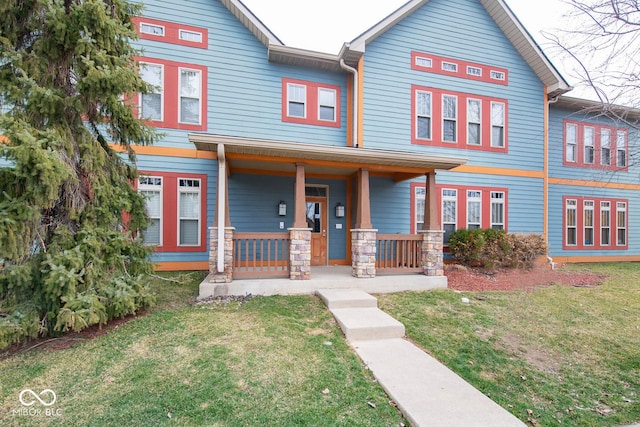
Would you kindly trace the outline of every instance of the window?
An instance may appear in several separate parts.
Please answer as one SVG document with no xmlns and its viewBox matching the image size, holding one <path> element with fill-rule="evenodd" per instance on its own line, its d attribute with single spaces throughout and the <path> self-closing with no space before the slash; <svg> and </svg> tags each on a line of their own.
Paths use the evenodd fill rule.
<svg viewBox="0 0 640 427">
<path fill-rule="evenodd" d="M 140 25 L 140 33 L 142 34 L 146 34 L 158 36 L 164 36 L 165 34 L 165 30 L 164 26 L 149 24 L 151 23 L 141 22 Z"/>
<path fill-rule="evenodd" d="M 453 189 L 442 189 L 442 221 L 444 233 L 444 242 L 447 243 L 451 235 L 456 230 L 457 222 L 457 190 Z"/>
<path fill-rule="evenodd" d="M 611 162 L 611 133 L 610 129 L 606 129 L 602 128 L 600 137 L 601 149 L 601 165 L 610 166 Z"/>
<path fill-rule="evenodd" d="M 617 219 L 616 223 L 617 231 L 617 246 L 626 246 L 627 242 L 626 236 L 627 232 L 626 228 L 627 226 L 627 210 L 627 202 L 617 202 L 616 205 Z"/>
<path fill-rule="evenodd" d="M 594 201 L 590 200 L 585 200 L 583 203 L 583 228 L 584 246 L 594 246 Z"/>
<path fill-rule="evenodd" d="M 467 138 L 467 144 L 474 145 L 481 145 L 481 114 L 482 104 L 481 100 L 475 99 L 467 99 L 467 121 L 468 125 Z"/>
<path fill-rule="evenodd" d="M 610 245 L 610 236 L 611 231 L 610 224 L 611 224 L 610 209 L 611 202 L 606 201 L 602 201 L 600 204 L 600 243 L 602 246 L 606 246 Z"/>
<path fill-rule="evenodd" d="M 457 140 L 456 132 L 457 126 L 457 97 L 448 95 L 443 95 L 442 99 L 443 131 L 442 137 L 444 142 L 456 142 Z"/>
<path fill-rule="evenodd" d="M 143 234 L 144 243 L 150 245 L 162 245 L 162 177 L 143 176 L 139 178 L 138 191 L 144 196 L 149 223 L 147 228 Z"/>
<path fill-rule="evenodd" d="M 566 124 L 565 139 L 566 153 L 565 158 L 567 162 L 576 162 L 577 144 L 577 126 L 574 124 L 568 123 Z"/>
<path fill-rule="evenodd" d="M 481 228 L 481 216 L 482 194 L 480 191 L 467 191 L 467 224 L 466 228 L 471 229 L 477 229 Z"/>
<path fill-rule="evenodd" d="M 593 164 L 595 161 L 595 148 L 594 127 L 584 127 L 583 135 L 584 147 L 584 164 Z"/>
<path fill-rule="evenodd" d="M 626 156 L 627 158 L 626 141 L 626 131 L 617 131 L 616 145 L 617 155 L 617 167 L 626 167 L 627 165 Z"/>
<path fill-rule="evenodd" d="M 416 186 L 414 191 L 415 199 L 415 231 L 422 230 L 424 222 L 424 213 L 425 205 L 426 191 L 425 187 Z"/>
<path fill-rule="evenodd" d="M 336 127 L 340 127 L 340 86 L 328 85 L 313 82 L 282 78 L 282 121 L 292 123 L 310 125 Z"/>
<path fill-rule="evenodd" d="M 491 204 L 491 229 L 497 229 L 504 230 L 505 226 L 504 221 L 504 204 L 505 192 L 494 192 L 493 190 L 490 194 Z"/>
<path fill-rule="evenodd" d="M 143 80 L 154 87 L 150 93 L 144 93 L 140 94 L 140 117 L 147 120 L 158 121 L 163 121 L 163 100 L 164 74 L 162 65 L 145 63 L 141 65 L 140 74 Z"/>
<path fill-rule="evenodd" d="M 577 245 L 577 201 L 572 199 L 566 201 L 566 244 L 569 246 L 573 246 Z"/>
<path fill-rule="evenodd" d="M 179 39 L 182 40 L 198 43 L 201 43 L 203 37 L 202 32 L 191 31 L 180 29 L 179 32 Z"/>
<path fill-rule="evenodd" d="M 496 80 L 505 80 L 505 73 L 500 71 L 491 70 L 490 74 L 490 78 Z"/>
<path fill-rule="evenodd" d="M 179 235 L 178 240 L 180 245 L 198 246 L 200 241 L 200 180 L 196 179 L 187 179 L 179 178 L 179 224 L 178 231 Z"/>
<path fill-rule="evenodd" d="M 442 70 L 447 71 L 453 72 L 457 72 L 458 70 L 458 65 L 454 63 L 450 62 L 443 61 L 442 64 Z"/>
<path fill-rule="evenodd" d="M 418 91 L 416 95 L 417 127 L 417 138 L 431 140 L 431 93 L 427 92 Z"/>
<path fill-rule="evenodd" d="M 168 43 L 204 49 L 208 49 L 208 31 L 206 28 L 196 27 L 179 23 L 143 17 L 132 17 L 132 21 L 141 39 L 151 40 L 164 43 Z"/>
<path fill-rule="evenodd" d="M 411 51 L 411 69 L 417 71 L 432 73 L 469 80 L 479 81 L 492 84 L 508 86 L 508 69 L 495 66 L 476 63 L 457 58 L 451 58 L 435 55 L 428 53 Z"/>
<path fill-rule="evenodd" d="M 199 70 L 180 69 L 179 107 L 180 111 L 179 116 L 179 123 L 200 124 L 201 120 L 200 114 L 201 110 L 200 97 L 202 92 L 201 83 L 201 74 Z"/>
<path fill-rule="evenodd" d="M 491 105 L 491 127 L 492 131 L 491 138 L 491 147 L 504 147 L 505 139 L 504 135 L 505 123 L 505 104 L 492 102 Z"/>
<path fill-rule="evenodd" d="M 430 58 L 416 56 L 414 64 L 422 67 L 431 68 L 433 64 L 433 62 Z"/>
<path fill-rule="evenodd" d="M 319 120 L 335 121 L 336 99 L 336 94 L 335 90 L 321 88 L 318 89 L 319 109 Z"/>
<path fill-rule="evenodd" d="M 476 76 L 481 77 L 482 75 L 482 68 L 478 67 L 471 66 L 467 66 L 467 74 L 471 76 Z"/>
</svg>

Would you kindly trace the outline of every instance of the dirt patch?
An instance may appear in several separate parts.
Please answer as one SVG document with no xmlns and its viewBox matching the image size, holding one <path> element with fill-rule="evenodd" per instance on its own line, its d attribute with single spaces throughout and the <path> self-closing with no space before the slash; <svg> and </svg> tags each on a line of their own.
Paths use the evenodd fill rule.
<svg viewBox="0 0 640 427">
<path fill-rule="evenodd" d="M 580 287 L 593 287 L 602 284 L 607 277 L 606 275 L 583 271 L 570 271 L 558 266 L 554 269 L 550 268 L 549 264 L 538 263 L 531 269 L 514 269 L 493 271 L 481 269 L 467 268 L 457 265 L 445 265 L 445 275 L 448 280 L 448 288 L 461 291 L 480 292 L 531 289 L 553 285 L 560 285 Z"/>
</svg>

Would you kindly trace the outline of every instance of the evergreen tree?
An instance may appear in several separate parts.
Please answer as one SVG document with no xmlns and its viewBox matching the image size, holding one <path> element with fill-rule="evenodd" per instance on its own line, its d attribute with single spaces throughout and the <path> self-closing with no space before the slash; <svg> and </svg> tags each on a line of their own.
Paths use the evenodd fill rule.
<svg viewBox="0 0 640 427">
<path fill-rule="evenodd" d="M 149 248 L 144 246 L 139 236 L 147 221 L 143 199 L 132 186 L 137 178 L 132 144 L 150 145 L 156 138 L 155 132 L 140 121 L 128 97 L 152 90 L 139 76 L 135 59 L 137 52 L 129 43 L 136 37 L 130 17 L 140 14 L 140 7 L 123 0 L 3 0 L 0 4 L 0 99 L 3 103 L 0 118 L 0 222 L 0 348 L 27 338 L 81 329 L 132 313 L 153 301 L 143 276 L 150 271 Z"/>
</svg>

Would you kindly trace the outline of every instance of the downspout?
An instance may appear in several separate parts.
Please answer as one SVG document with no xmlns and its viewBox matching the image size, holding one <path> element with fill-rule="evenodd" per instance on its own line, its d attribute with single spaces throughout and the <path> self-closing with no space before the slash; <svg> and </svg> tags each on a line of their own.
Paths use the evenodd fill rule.
<svg viewBox="0 0 640 427">
<path fill-rule="evenodd" d="M 217 260 L 217 273 L 223 273 L 225 268 L 224 263 L 224 252 L 225 227 L 226 221 L 225 217 L 226 209 L 226 190 L 227 186 L 226 179 L 226 162 L 224 144 L 218 144 L 217 147 L 218 169 L 218 180 L 217 209 L 217 237 L 218 241 Z"/>
<path fill-rule="evenodd" d="M 357 69 L 347 65 L 344 60 L 345 59 L 340 59 L 340 67 L 345 70 L 353 74 L 353 130 L 352 128 L 353 136 L 353 146 L 357 149 L 359 145 L 358 140 L 358 114 L 359 110 L 358 99 L 358 73 Z"/>
</svg>

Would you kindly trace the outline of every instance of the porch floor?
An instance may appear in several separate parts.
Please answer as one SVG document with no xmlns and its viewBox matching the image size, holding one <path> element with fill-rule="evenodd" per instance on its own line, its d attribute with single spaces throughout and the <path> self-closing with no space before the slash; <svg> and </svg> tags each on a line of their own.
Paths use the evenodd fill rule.
<svg viewBox="0 0 640 427">
<path fill-rule="evenodd" d="M 351 275 L 352 266 L 329 266 L 325 267 L 311 267 L 311 280 L 291 280 L 287 278 L 237 279 L 230 283 L 211 283 L 208 276 L 199 286 L 199 299 L 210 297 L 233 295 L 261 295 L 266 296 L 275 295 L 315 294 L 318 289 L 359 289 L 369 293 L 380 294 L 407 291 L 420 291 L 447 287 L 447 278 L 443 276 L 426 276 L 422 274 L 400 274 L 376 276 L 375 278 L 356 278 Z"/>
</svg>

